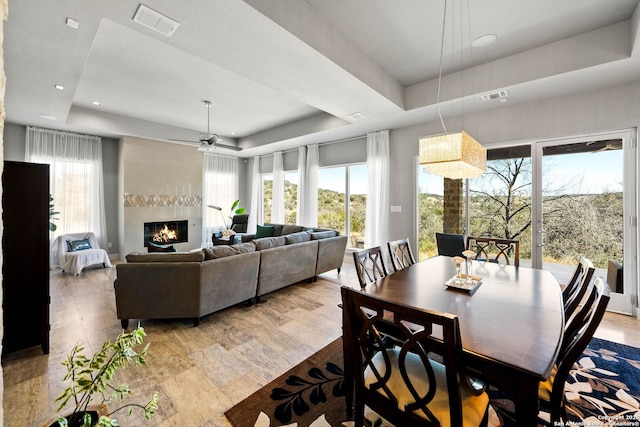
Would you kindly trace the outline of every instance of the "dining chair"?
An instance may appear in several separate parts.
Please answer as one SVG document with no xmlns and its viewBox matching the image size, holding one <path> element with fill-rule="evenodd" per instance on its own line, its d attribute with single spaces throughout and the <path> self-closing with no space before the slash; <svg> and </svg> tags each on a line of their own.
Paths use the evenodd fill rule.
<svg viewBox="0 0 640 427">
<path fill-rule="evenodd" d="M 558 357 L 550 378 L 546 381 L 540 383 L 538 396 L 542 407 L 548 407 L 550 415 L 549 425 L 561 425 L 560 420 L 567 422 L 565 384 L 570 371 L 591 340 L 595 331 L 601 322 L 610 298 L 610 288 L 607 282 L 599 277 L 588 285 L 584 304 L 577 310 L 570 322 L 566 325 Z"/>
<path fill-rule="evenodd" d="M 590 282 L 595 271 L 595 267 L 591 261 L 585 257 L 580 257 L 577 267 L 571 279 L 562 292 L 565 317 L 565 322 L 569 320 L 582 300 L 587 290 L 587 287 Z"/>
<path fill-rule="evenodd" d="M 414 256 L 413 256 L 408 238 L 392 241 L 387 243 L 389 254 L 394 271 L 398 271 L 416 263 Z"/>
<path fill-rule="evenodd" d="M 490 237 L 484 237 L 468 236 L 466 249 L 475 252 L 474 259 L 483 261 L 487 261 L 497 263 L 503 262 L 510 266 L 512 262 L 515 267 L 519 267 L 519 240 Z"/>
<path fill-rule="evenodd" d="M 454 257 L 455 256 L 462 256 L 462 252 L 466 249 L 465 243 L 464 236 L 460 234 L 453 234 L 441 233 L 437 232 L 435 233 L 438 255 Z"/>
<path fill-rule="evenodd" d="M 443 425 L 458 426 L 487 426 L 489 399 L 483 388 L 476 388 L 464 370 L 459 321 L 455 315 L 419 309 L 377 298 L 358 290 L 343 285 L 341 292 L 344 309 L 343 336 L 346 390 L 354 391 L 355 427 L 363 426 L 365 405 L 394 425 L 435 426 Z M 385 313 L 391 313 L 395 325 L 400 333 L 396 345 L 391 348 L 386 347 L 377 326 Z M 436 324 L 443 332 L 439 339 L 432 336 L 431 331 Z M 407 324 L 422 326 L 416 329 L 407 327 Z M 434 358 L 434 352 L 443 356 Z"/>
<path fill-rule="evenodd" d="M 379 245 L 375 247 L 369 248 L 353 252 L 354 263 L 361 289 L 363 288 L 368 284 L 382 278 L 386 277 L 388 273 L 384 263 L 382 251 Z"/>
</svg>

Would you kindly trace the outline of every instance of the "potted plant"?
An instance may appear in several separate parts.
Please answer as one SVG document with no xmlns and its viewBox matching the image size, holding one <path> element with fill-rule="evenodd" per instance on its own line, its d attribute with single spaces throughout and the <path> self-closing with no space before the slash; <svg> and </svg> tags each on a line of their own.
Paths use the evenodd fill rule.
<svg viewBox="0 0 640 427">
<path fill-rule="evenodd" d="M 53 222 L 50 221 L 54 220 L 58 220 L 59 219 L 54 217 L 54 216 L 59 214 L 60 212 L 54 210 L 53 198 L 50 193 L 49 200 L 49 228 L 51 232 L 52 232 L 56 231 L 57 227 Z"/>
<path fill-rule="evenodd" d="M 113 399 L 117 398 L 121 400 L 127 395 L 132 393 L 127 384 L 113 385 L 111 383 L 117 370 L 125 367 L 133 362 L 137 365 L 145 365 L 149 343 L 140 350 L 146 333 L 142 327 L 138 328 L 129 333 L 122 332 L 112 343 L 109 339 L 90 359 L 81 353 L 85 349 L 79 345 L 74 346 L 69 355 L 63 363 L 68 369 L 63 381 L 71 381 L 71 385 L 64 390 L 54 401 L 59 402 L 58 413 L 71 401 L 74 405 L 74 409 L 58 417 L 53 423 L 47 425 L 51 427 L 60 426 L 78 426 L 82 427 L 97 426 L 120 426 L 118 422 L 113 416 L 118 412 L 126 408 L 130 415 L 135 408 L 144 411 L 145 418 L 150 419 L 157 409 L 159 397 L 157 391 L 145 405 L 130 403 L 109 411 L 108 415 L 100 409 L 109 405 Z"/>
<path fill-rule="evenodd" d="M 224 225 L 226 229 L 230 229 L 234 215 L 240 215 L 245 213 L 247 209 L 238 207 L 240 203 L 240 199 L 237 199 L 232 203 L 228 217 L 229 221 L 227 222 L 224 217 L 222 213 L 222 208 L 218 206 L 212 205 L 208 205 L 208 207 L 217 210 L 220 214 L 223 220 Z"/>
</svg>

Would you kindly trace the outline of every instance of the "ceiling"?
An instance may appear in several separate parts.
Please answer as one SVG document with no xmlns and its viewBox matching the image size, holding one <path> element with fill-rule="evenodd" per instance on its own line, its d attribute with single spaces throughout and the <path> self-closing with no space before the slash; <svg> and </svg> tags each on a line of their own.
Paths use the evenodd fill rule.
<svg viewBox="0 0 640 427">
<path fill-rule="evenodd" d="M 5 25 L 4 53 L 7 82 L 6 98 L 6 122 L 115 137 L 126 135 L 160 140 L 197 138 L 207 128 L 207 110 L 202 101 L 211 100 L 211 130 L 225 139 L 225 143 L 242 146 L 240 153 L 221 149 L 221 153 L 245 156 L 259 155 L 306 144 L 360 136 L 367 132 L 438 120 L 438 107 L 444 117 L 483 109 L 504 107 L 500 100 L 480 102 L 480 95 L 506 89 L 508 106 L 638 80 L 640 75 L 638 44 L 640 0 L 484 0 L 449 0 L 442 47 L 444 0 L 193 0 L 187 1 L 143 0 L 143 4 L 180 24 L 169 38 L 132 20 L 141 2 L 130 0 L 9 0 L 9 17 Z M 496 34 L 498 40 L 486 47 L 471 47 L 471 42 L 483 34 Z M 439 100 L 437 94 L 442 49 L 442 75 Z M 77 30 L 65 24 L 68 17 L 78 22 Z M 360 113 L 366 117 L 354 120 L 351 113 Z"/>
</svg>

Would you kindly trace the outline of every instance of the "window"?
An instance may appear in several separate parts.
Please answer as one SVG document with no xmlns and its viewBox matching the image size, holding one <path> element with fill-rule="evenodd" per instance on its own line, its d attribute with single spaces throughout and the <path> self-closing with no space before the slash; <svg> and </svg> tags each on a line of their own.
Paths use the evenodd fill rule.
<svg viewBox="0 0 640 427">
<path fill-rule="evenodd" d="M 291 172 L 285 172 L 285 223 L 293 225 L 296 224 L 297 212 L 297 194 L 299 181 L 298 177 L 299 177 L 298 171 L 293 171 Z"/>
<path fill-rule="evenodd" d="M 365 248 L 364 232 L 366 209 L 367 164 L 356 164 L 347 166 L 320 168 L 318 178 L 318 226 L 322 228 L 329 228 L 334 229 L 349 237 L 348 247 Z"/>
<path fill-rule="evenodd" d="M 267 223 L 271 222 L 272 201 L 273 187 L 273 174 L 266 174 L 262 176 L 262 190 L 263 208 L 262 210 L 263 214 L 262 223 Z"/>
<path fill-rule="evenodd" d="M 101 246 L 106 246 L 106 224 L 104 210 L 102 164 L 102 145 L 100 137 L 90 136 L 37 128 L 27 127 L 25 159 L 30 162 L 50 164 L 50 186 L 55 210 L 60 212 L 56 221 L 57 229 L 53 237 L 63 234 L 92 231 Z"/>
</svg>

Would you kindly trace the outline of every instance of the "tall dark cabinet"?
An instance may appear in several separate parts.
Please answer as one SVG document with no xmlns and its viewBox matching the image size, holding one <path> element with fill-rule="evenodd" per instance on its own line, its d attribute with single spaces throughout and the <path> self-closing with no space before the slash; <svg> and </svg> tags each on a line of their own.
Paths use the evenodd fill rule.
<svg viewBox="0 0 640 427">
<path fill-rule="evenodd" d="M 2 179 L 2 206 L 3 232 L 2 243 L 3 257 L 2 276 L 3 299 L 2 303 L 4 328 L 3 345 L 3 354 L 39 345 L 46 355 L 49 351 L 49 307 L 50 303 L 49 270 L 49 165 L 5 161 Z"/>
</svg>

